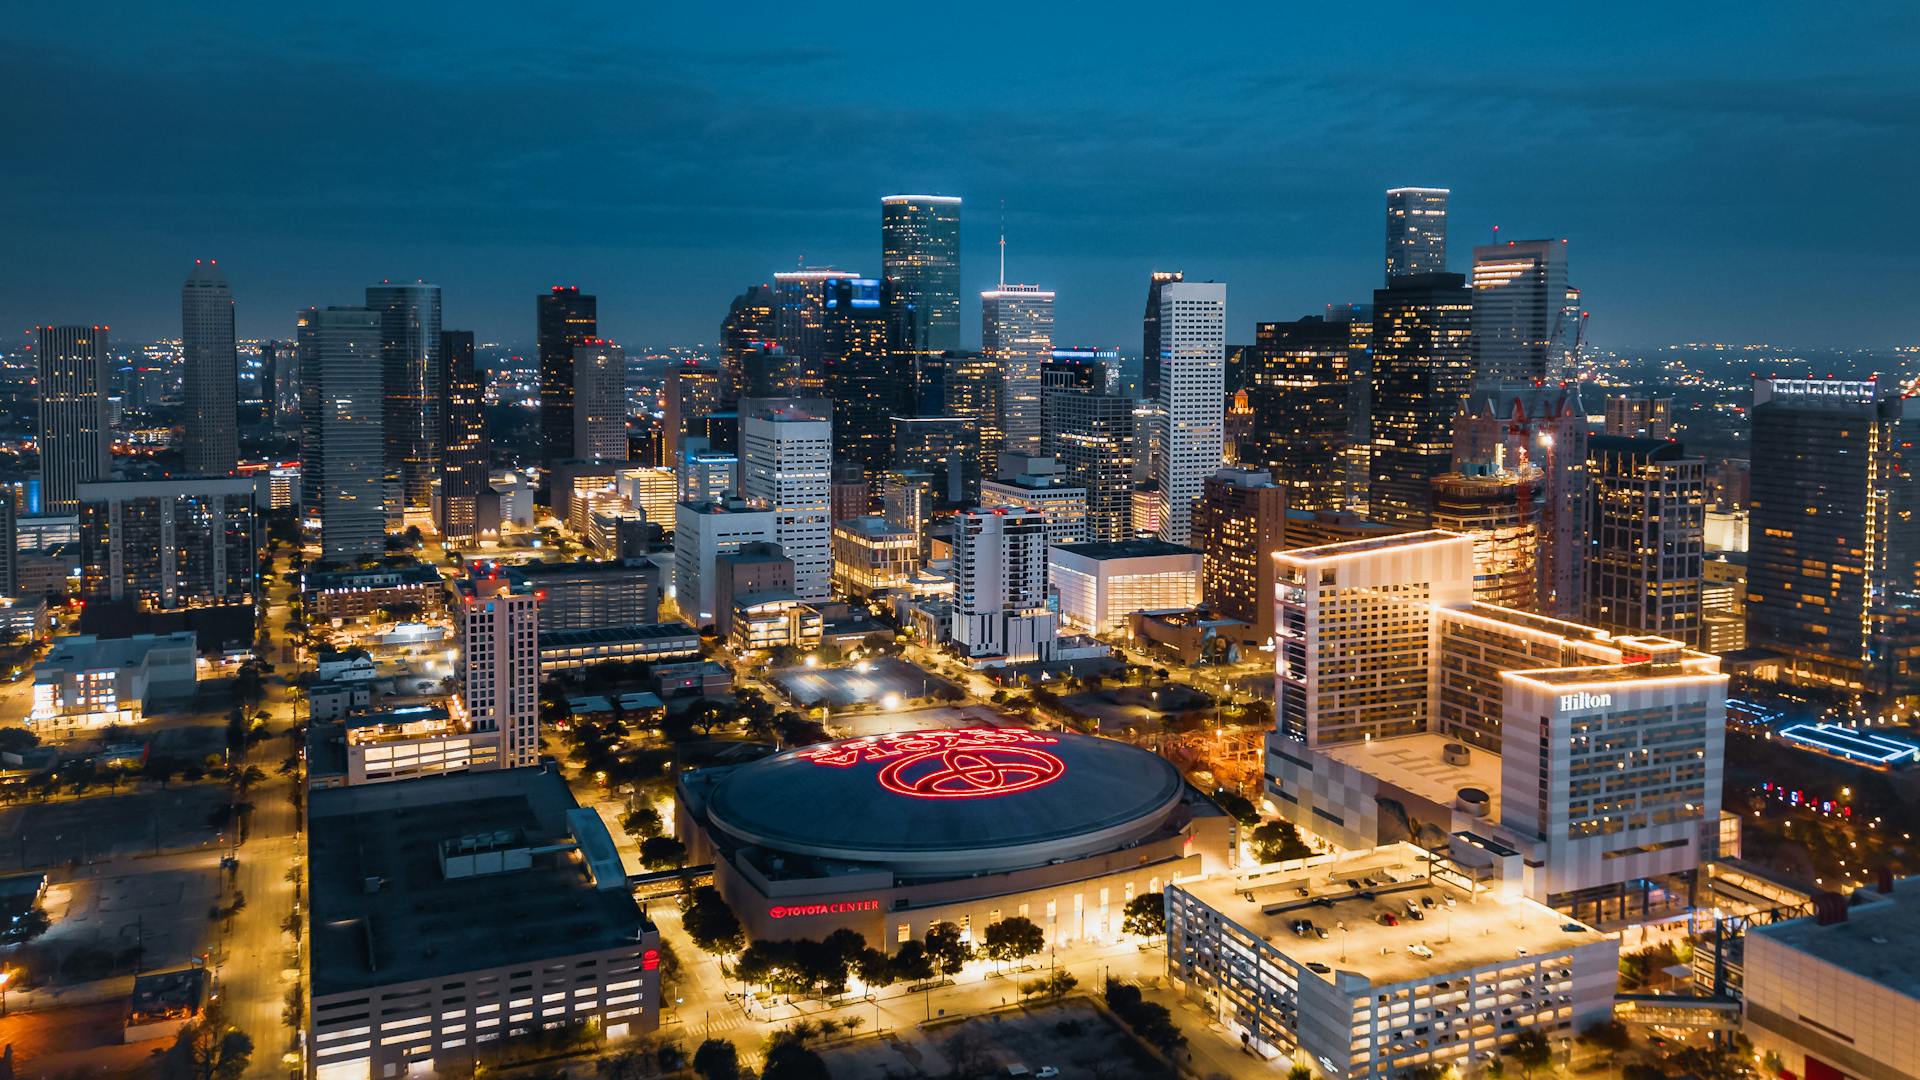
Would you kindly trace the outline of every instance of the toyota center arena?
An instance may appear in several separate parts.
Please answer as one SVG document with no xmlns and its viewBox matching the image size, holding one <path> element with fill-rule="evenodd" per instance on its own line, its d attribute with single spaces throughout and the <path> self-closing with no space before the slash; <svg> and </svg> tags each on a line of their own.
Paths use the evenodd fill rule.
<svg viewBox="0 0 1920 1080">
<path fill-rule="evenodd" d="M 1231 841 L 1231 820 L 1157 755 L 1125 744 L 1076 734 L 1000 728 L 902 733 L 816 745 L 743 765 L 692 771 L 680 779 L 676 812 L 691 863 L 712 862 L 715 883 L 753 938 L 820 938 L 843 926 L 861 933 L 870 945 L 887 951 L 944 920 L 975 936 L 999 919 L 1023 916 L 1044 928 L 1055 943 L 1117 938 L 1128 899 L 1224 868 Z"/>
</svg>

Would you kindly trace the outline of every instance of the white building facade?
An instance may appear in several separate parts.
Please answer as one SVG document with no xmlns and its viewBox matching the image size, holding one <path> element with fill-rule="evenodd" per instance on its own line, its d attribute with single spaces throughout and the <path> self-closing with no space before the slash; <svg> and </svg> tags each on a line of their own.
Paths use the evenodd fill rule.
<svg viewBox="0 0 1920 1080">
<path fill-rule="evenodd" d="M 1157 414 L 1163 431 L 1162 452 L 1155 458 L 1153 475 L 1160 501 L 1159 538 L 1170 543 L 1187 543 L 1191 537 L 1193 503 L 1202 495 L 1204 481 L 1222 465 L 1224 449 L 1226 286 L 1223 282 L 1169 282 L 1160 289 L 1161 370 Z"/>
<path fill-rule="evenodd" d="M 982 351 L 997 360 L 1003 381 L 1000 423 L 1007 453 L 1039 454 L 1042 440 L 1041 366 L 1051 358 L 1055 293 L 1030 284 L 1004 285 L 982 292 Z"/>
<path fill-rule="evenodd" d="M 808 602 L 826 601 L 831 593 L 831 490 L 832 438 L 830 417 L 824 410 L 808 411 L 795 402 L 774 402 L 741 419 L 741 453 L 742 495 L 772 508 L 776 541 L 795 565 L 795 591 L 798 598 Z"/>
<path fill-rule="evenodd" d="M 1050 604 L 1047 583 L 1047 527 L 1045 515 L 1036 509 L 968 510 L 956 518 L 954 545 L 955 598 L 953 639 L 961 650 L 976 662 L 1015 663 L 1051 659 L 1057 643 L 1060 620 Z"/>
<path fill-rule="evenodd" d="M 739 499 L 681 503 L 676 506 L 674 541 L 674 601 L 687 620 L 699 628 L 713 625 L 718 616 L 714 575 L 718 556 L 738 551 L 747 542 L 778 542 L 774 512 Z"/>
<path fill-rule="evenodd" d="M 461 610 L 458 621 L 465 704 L 471 729 L 478 733 L 498 733 L 500 767 L 514 768 L 538 764 L 539 600 L 530 592 L 514 593 L 504 582 L 492 579 L 461 583 Z"/>
</svg>

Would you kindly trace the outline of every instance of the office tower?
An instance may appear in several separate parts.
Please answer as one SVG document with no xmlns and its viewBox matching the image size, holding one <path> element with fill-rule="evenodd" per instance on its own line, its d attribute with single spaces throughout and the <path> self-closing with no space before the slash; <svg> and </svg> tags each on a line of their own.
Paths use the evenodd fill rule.
<svg viewBox="0 0 1920 1080">
<path fill-rule="evenodd" d="M 580 292 L 578 286 L 556 286 L 536 297 L 537 335 L 540 375 L 541 465 L 549 466 L 572 455 L 575 439 L 573 408 L 574 378 L 572 368 L 575 348 L 597 335 L 597 298 Z"/>
<path fill-rule="evenodd" d="M 1586 622 L 1615 632 L 1663 636 L 1696 648 L 1701 642 L 1701 603 L 1705 516 L 1705 461 L 1687 456 L 1676 442 L 1601 435 L 1588 440 L 1589 534 Z"/>
<path fill-rule="evenodd" d="M 234 325 L 234 303 L 229 285 L 217 267 L 217 260 L 197 260 L 182 289 L 182 362 L 184 378 L 185 411 L 182 448 L 184 467 L 189 474 L 222 476 L 231 473 L 238 461 L 236 402 L 238 371 Z M 272 398 L 270 389 L 261 396 Z"/>
<path fill-rule="evenodd" d="M 1002 376 L 1000 424 L 1007 452 L 1039 454 L 1042 420 L 1040 396 L 1042 366 L 1051 360 L 1054 293 L 1032 285 L 1002 285 L 982 293 L 982 352 L 995 359 Z"/>
<path fill-rule="evenodd" d="M 1388 286 L 1397 277 L 1445 272 L 1447 267 L 1446 253 L 1448 188 L 1390 188 L 1386 194 L 1386 234 L 1385 267 Z"/>
<path fill-rule="evenodd" d="M 762 375 L 759 386 L 749 386 L 749 396 L 782 397 L 816 397 L 823 391 L 827 358 L 828 304 L 838 281 L 859 278 L 855 273 L 829 268 L 807 268 L 775 274 L 773 340 L 782 348 L 782 363 L 769 369 Z M 870 297 L 878 302 L 879 285 L 874 281 Z"/>
<path fill-rule="evenodd" d="M 978 471 L 982 477 L 997 475 L 999 454 L 1006 448 L 1005 432 L 1001 426 L 1005 414 L 1004 397 L 1007 388 L 998 357 L 982 352 L 949 351 L 940 356 L 945 390 L 943 416 L 963 418 L 974 426 Z"/>
<path fill-rule="evenodd" d="M 1348 442 L 1352 343 L 1350 325 L 1311 316 L 1290 322 L 1259 323 L 1256 328 L 1256 342 L 1247 375 L 1246 395 L 1252 414 L 1252 436 L 1243 463 L 1265 465 L 1287 492 L 1287 505 L 1299 510 L 1332 510 L 1345 506 L 1345 450 Z"/>
<path fill-rule="evenodd" d="M 1289 490 L 1275 483 L 1265 468 L 1222 468 L 1205 481 L 1202 497 L 1194 509 L 1193 546 L 1202 551 L 1201 584 L 1203 602 L 1216 614 L 1255 626 L 1260 642 L 1273 638 L 1276 554 L 1283 549 Z"/>
<path fill-rule="evenodd" d="M 868 471 L 878 471 L 890 464 L 893 439 L 892 417 L 911 413 L 910 371 L 897 368 L 887 350 L 881 281 L 864 278 L 843 278 L 828 283 L 825 297 L 823 346 L 825 396 L 833 402 L 834 444 L 837 458 L 856 463 Z"/>
<path fill-rule="evenodd" d="M 457 589 L 461 609 L 457 620 L 465 706 L 472 731 L 500 735 L 500 766 L 509 769 L 539 764 L 539 600 L 531 592 L 515 589 L 497 577 L 459 581 Z"/>
<path fill-rule="evenodd" d="M 1460 473 L 1489 463 L 1504 471 L 1521 471 L 1530 466 L 1541 470 L 1539 494 L 1539 540 L 1534 610 L 1563 619 L 1580 619 L 1585 603 L 1584 570 L 1587 559 L 1586 422 L 1575 391 L 1567 386 L 1508 383 L 1476 385 L 1454 423 L 1454 447 L 1450 469 Z"/>
<path fill-rule="evenodd" d="M 834 587 L 836 595 L 855 601 L 862 601 L 909 587 L 921 564 L 922 534 L 895 527 L 886 517 L 861 516 L 837 522 L 833 534 Z"/>
<path fill-rule="evenodd" d="M 323 558 L 349 560 L 382 553 L 386 532 L 383 480 L 383 402 L 381 314 L 365 307 L 330 307 L 305 311 L 298 331 L 301 350 L 302 435 L 301 452 L 302 514 L 320 533 Z"/>
<path fill-rule="evenodd" d="M 1539 562 L 1543 519 L 1543 471 L 1527 463 L 1510 470 L 1495 462 L 1469 462 L 1433 479 L 1433 528 L 1466 535 L 1473 540 L 1474 581 L 1472 590 L 1475 600 L 1521 611 L 1538 611 Z"/>
<path fill-rule="evenodd" d="M 661 593 L 659 568 L 646 558 L 634 559 L 535 561 L 502 567 L 497 574 L 517 591 L 540 599 L 539 624 L 542 633 L 650 624 L 658 621 Z"/>
<path fill-rule="evenodd" d="M 626 355 L 623 348 L 610 340 L 593 337 L 575 346 L 571 365 L 573 380 L 571 409 L 573 432 L 570 457 L 583 462 L 627 462 L 628 444 L 626 421 Z"/>
<path fill-rule="evenodd" d="M 743 400 L 741 427 L 742 495 L 770 507 L 775 514 L 776 540 L 794 562 L 796 598 L 808 603 L 830 597 L 831 555 L 831 471 L 833 455 L 831 414 L 825 403 L 772 400 L 749 403 Z"/>
<path fill-rule="evenodd" d="M 1085 488 L 1074 483 L 1052 458 L 1007 455 L 1010 462 L 1018 462 L 1017 471 L 1004 472 L 998 479 L 982 481 L 979 503 L 982 509 L 1021 508 L 1040 510 L 1047 520 L 1049 543 L 1082 543 L 1089 540 L 1087 517 L 1088 492 Z"/>
<path fill-rule="evenodd" d="M 1747 612 L 1747 645 L 1780 655 L 1784 681 L 1870 700 L 1920 692 L 1912 656 L 1900 656 L 1900 639 L 1913 635 L 1920 617 L 1900 596 L 1915 590 L 1914 565 L 1920 534 L 1913 480 L 1915 431 L 1920 409 L 1891 379 L 1874 380 L 1757 380 L 1752 417 Z"/>
<path fill-rule="evenodd" d="M 400 478 L 405 509 L 428 509 L 432 503 L 432 487 L 439 474 L 444 390 L 441 353 L 441 288 L 427 283 L 399 284 L 384 282 L 366 289 L 366 307 L 379 314 L 385 402 L 384 423 L 385 469 Z"/>
<path fill-rule="evenodd" d="M 921 366 L 931 358 L 960 347 L 960 249 L 962 200 L 958 197 L 934 195 L 891 195 L 881 199 L 882 268 L 889 350 L 914 372 L 917 381 Z"/>
<path fill-rule="evenodd" d="M 1161 370 L 1157 413 L 1162 437 L 1153 473 L 1160 499 L 1159 539 L 1184 545 L 1190 539 L 1193 502 L 1200 496 L 1204 481 L 1222 465 L 1224 434 L 1224 358 L 1227 286 L 1222 282 L 1169 282 L 1161 288 Z"/>
<path fill-rule="evenodd" d="M 38 418 L 42 513 L 50 515 L 74 514 L 77 509 L 77 484 L 105 479 L 110 471 L 110 433 L 107 415 L 108 375 L 108 328 L 104 326 L 42 326 L 38 336 Z"/>
<path fill-rule="evenodd" d="M 464 330 L 442 330 L 439 353 L 443 371 L 441 382 L 447 392 L 442 421 L 440 478 L 436 495 L 436 524 L 444 538 L 469 541 L 481 532 L 479 505 L 489 486 L 490 447 L 484 414 L 485 378 L 477 364 L 474 332 Z"/>
<path fill-rule="evenodd" d="M 1346 445 L 1342 454 L 1345 482 L 1343 498 L 1347 512 L 1367 513 L 1372 461 L 1372 326 L 1374 315 L 1371 305 L 1347 304 L 1327 304 L 1325 317 L 1328 322 L 1342 324 L 1347 328 L 1349 341 Z"/>
<path fill-rule="evenodd" d="M 721 362 L 724 382 L 723 399 L 729 403 L 736 401 L 746 392 L 747 358 L 752 354 L 763 350 L 766 342 L 772 339 L 775 316 L 775 302 L 773 287 L 764 283 L 750 287 L 732 301 L 720 329 Z"/>
<path fill-rule="evenodd" d="M 1136 414 L 1138 399 L 1115 396 L 1098 389 L 1061 386 L 1043 391 L 1043 453 L 1059 462 L 1063 475 L 1072 483 L 1086 490 L 1088 538 L 1092 541 L 1117 541 L 1131 538 L 1135 461 L 1138 448 Z"/>
<path fill-rule="evenodd" d="M 1416 529 L 1425 527 L 1430 517 L 1431 478 L 1448 470 L 1451 463 L 1454 419 L 1474 379 L 1470 329 L 1472 298 L 1461 274 L 1429 273 L 1391 277 L 1387 288 L 1376 291 L 1372 329 L 1372 427 L 1374 438 L 1368 515 L 1382 523 Z"/>
<path fill-rule="evenodd" d="M 666 372 L 662 396 L 664 449 L 668 463 L 678 462 L 691 421 L 721 411 L 726 392 L 724 371 L 702 366 L 690 359 L 669 366 Z"/>
<path fill-rule="evenodd" d="M 1604 433 L 1608 435 L 1656 439 L 1665 439 L 1673 437 L 1673 398 L 1640 394 L 1610 395 L 1606 400 Z"/>
<path fill-rule="evenodd" d="M 1565 240 L 1531 240 L 1474 248 L 1471 328 L 1477 377 L 1484 381 L 1541 382 L 1563 378 L 1565 371 L 1567 273 Z"/>
<path fill-rule="evenodd" d="M 1159 397 L 1164 342 L 1161 333 L 1162 307 L 1162 291 L 1168 284 L 1184 282 L 1184 273 L 1180 271 L 1155 271 L 1151 274 L 1143 321 L 1142 375 L 1141 396 L 1147 402 L 1156 402 Z"/>
<path fill-rule="evenodd" d="M 1060 348 L 1056 347 L 1041 368 L 1041 386 L 1043 397 L 1043 412 L 1042 438 L 1043 446 L 1047 433 L 1045 423 L 1044 392 L 1053 389 L 1072 389 L 1106 393 L 1109 387 L 1109 373 L 1117 367 L 1119 360 L 1117 350 L 1087 347 Z"/>
<path fill-rule="evenodd" d="M 1048 602 L 1047 573 L 1047 527 L 1045 515 L 1036 509 L 967 510 L 956 517 L 954 543 L 954 641 L 968 657 L 1014 663 L 1050 660 L 1057 643 L 1060 619 Z"/>
<path fill-rule="evenodd" d="M 683 501 L 676 506 L 674 536 L 674 598 L 682 617 L 700 628 L 716 625 L 720 615 L 715 583 L 716 561 L 723 554 L 739 551 L 743 545 L 762 542 L 778 542 L 774 510 L 736 498 L 720 500 Z"/>
<path fill-rule="evenodd" d="M 981 434 L 977 421 L 969 417 L 951 416 L 893 417 L 895 438 L 893 459 L 897 470 L 923 475 L 937 507 L 942 510 L 977 504 L 983 476 L 981 468 Z"/>
<path fill-rule="evenodd" d="M 275 339 L 262 343 L 261 350 L 263 367 L 268 377 L 267 397 L 272 427 L 276 433 L 291 433 L 297 437 L 299 429 L 299 360 L 297 344 L 292 341 Z"/>
</svg>

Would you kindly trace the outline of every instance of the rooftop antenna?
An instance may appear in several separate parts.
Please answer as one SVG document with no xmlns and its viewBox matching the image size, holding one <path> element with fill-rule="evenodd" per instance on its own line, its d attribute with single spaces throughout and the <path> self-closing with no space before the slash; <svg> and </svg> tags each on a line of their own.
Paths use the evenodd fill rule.
<svg viewBox="0 0 1920 1080">
<path fill-rule="evenodd" d="M 1005 264 L 1006 249 L 1005 226 L 1005 204 L 1004 198 L 1000 200 L 1001 224 L 999 242 L 1000 256 L 999 279 L 999 289 L 1004 290 L 1006 285 Z"/>
</svg>

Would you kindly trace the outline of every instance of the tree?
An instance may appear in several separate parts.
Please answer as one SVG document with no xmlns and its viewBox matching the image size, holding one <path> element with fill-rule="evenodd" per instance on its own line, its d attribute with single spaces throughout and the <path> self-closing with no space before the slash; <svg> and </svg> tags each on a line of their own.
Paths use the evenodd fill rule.
<svg viewBox="0 0 1920 1080">
<path fill-rule="evenodd" d="M 891 959 L 877 950 L 867 947 L 861 951 L 854 961 L 853 966 L 854 972 L 868 989 L 876 990 L 890 985 L 898 980 L 898 973 Z"/>
<path fill-rule="evenodd" d="M 36 734 L 23 727 L 0 728 L 0 753 L 20 753 L 39 745 L 40 739 Z"/>
<path fill-rule="evenodd" d="M 1549 1064 L 1551 1060 L 1551 1046 L 1545 1034 L 1536 1028 L 1530 1028 L 1521 1032 L 1501 1053 L 1511 1058 L 1529 1077 L 1538 1069 Z"/>
<path fill-rule="evenodd" d="M 1149 892 L 1137 896 L 1126 904 L 1123 914 L 1123 930 L 1128 933 L 1144 937 L 1156 937 L 1166 933 L 1165 908 L 1165 897 L 1163 892 Z"/>
<path fill-rule="evenodd" d="M 1312 849 L 1302 840 L 1296 827 L 1287 822 L 1276 821 L 1262 824 L 1253 830 L 1250 840 L 1256 858 L 1261 864 L 1305 858 L 1312 854 Z"/>
<path fill-rule="evenodd" d="M 1068 971 L 1058 971 L 1045 978 L 1031 981 L 1021 985 L 1022 996 L 1040 996 L 1050 1000 L 1056 1000 L 1072 990 L 1077 984 L 1077 979 Z"/>
<path fill-rule="evenodd" d="M 959 928 L 950 922 L 937 922 L 929 926 L 924 939 L 925 953 L 938 974 L 948 976 L 958 973 L 972 956 L 973 950 L 962 938 Z"/>
<path fill-rule="evenodd" d="M 670 837 L 655 836 L 645 839 L 640 846 L 640 857 L 644 866 L 652 870 L 678 869 L 685 864 L 686 848 L 684 844 Z"/>
<path fill-rule="evenodd" d="M 719 1039 L 706 1039 L 697 1049 L 693 1057 L 692 1066 L 696 1074 L 705 1080 L 735 1080 L 740 1075 L 737 1049 L 731 1042 Z"/>
<path fill-rule="evenodd" d="M 743 929 L 737 917 L 715 887 L 708 885 L 694 888 L 690 902 L 683 916 L 683 927 L 697 946 L 710 954 L 738 953 L 744 942 Z"/>
<path fill-rule="evenodd" d="M 1218 787 L 1213 794 L 1213 800 L 1230 816 L 1245 827 L 1257 826 L 1260 821 L 1258 812 L 1251 800 L 1241 794 Z"/>
<path fill-rule="evenodd" d="M 643 840 L 661 835 L 663 825 L 661 817 L 657 810 L 650 806 L 642 805 L 630 811 L 621 818 L 621 826 L 632 837 Z"/>
<path fill-rule="evenodd" d="M 989 925 L 985 930 L 983 952 L 989 959 L 1004 962 L 1015 962 L 1043 951 L 1045 947 L 1045 932 L 1028 918 L 1015 916 Z"/>
<path fill-rule="evenodd" d="M 1288 1071 L 1286 1080 L 1313 1080 L 1313 1072 L 1310 1066 L 1302 1063 L 1295 1063 Z"/>
<path fill-rule="evenodd" d="M 1631 1034 L 1623 1024 L 1616 1020 L 1604 1020 L 1590 1024 L 1580 1032 L 1580 1041 L 1605 1049 L 1618 1052 L 1628 1049 L 1632 1046 Z"/>
<path fill-rule="evenodd" d="M 239 1080 L 248 1067 L 253 1046 L 251 1038 L 228 1021 L 223 1004 L 216 1000 L 207 1005 L 198 1021 L 183 1028 L 166 1057 L 166 1074 L 186 1080 Z"/>
<path fill-rule="evenodd" d="M 1436 1062 L 1426 1062 L 1401 1069 L 1398 1074 L 1401 1080 L 1442 1080 L 1446 1073 L 1446 1067 Z"/>
<path fill-rule="evenodd" d="M 934 977 L 935 969 L 924 945 L 920 941 L 910 940 L 901 944 L 890 959 L 890 965 L 897 980 L 910 983 L 924 982 Z"/>
<path fill-rule="evenodd" d="M 797 1041 L 783 1041 L 768 1052 L 761 1074 L 762 1080 L 831 1080 L 831 1075 L 821 1057 Z"/>
</svg>

